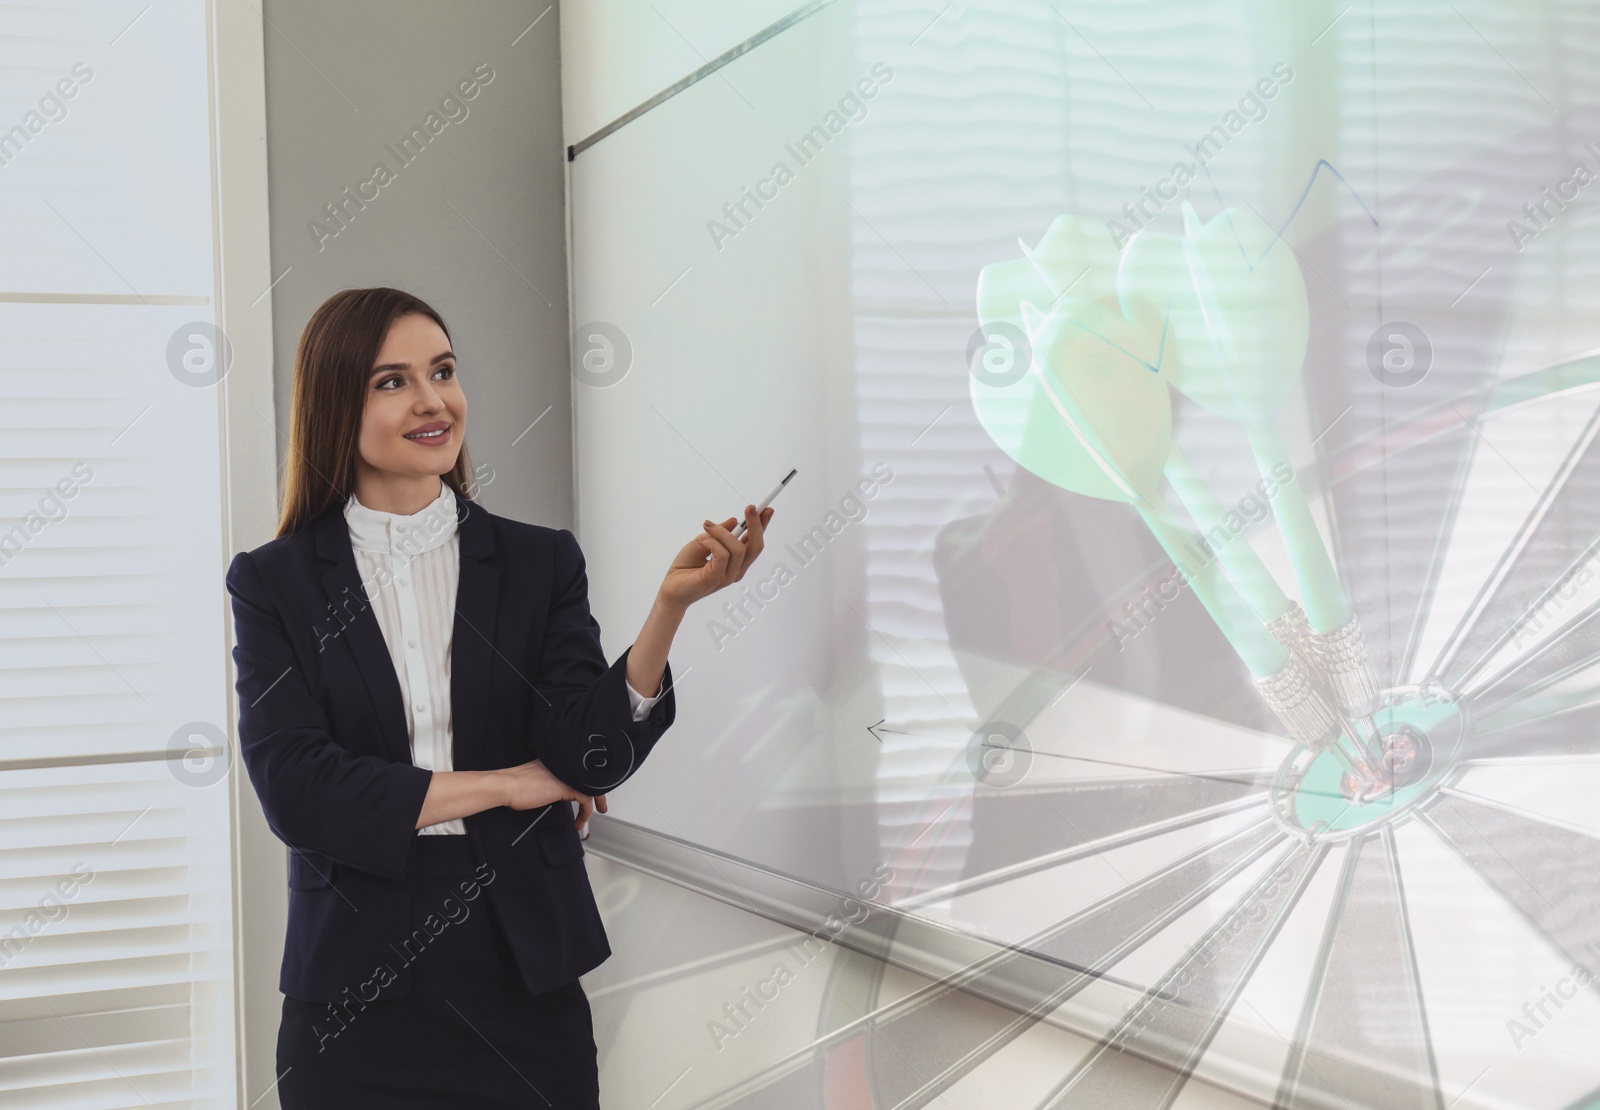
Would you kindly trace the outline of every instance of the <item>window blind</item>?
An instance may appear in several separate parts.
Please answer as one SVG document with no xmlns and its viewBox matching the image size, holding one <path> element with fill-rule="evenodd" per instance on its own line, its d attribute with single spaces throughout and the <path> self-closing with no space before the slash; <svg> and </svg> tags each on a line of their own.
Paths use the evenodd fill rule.
<svg viewBox="0 0 1600 1110">
<path fill-rule="evenodd" d="M 153 7 L 101 2 L 76 5 L 10 4 L 0 21 L 0 458 L 0 944 L 0 1104 L 10 1107 L 233 1106 L 235 1101 L 229 723 L 219 400 L 211 335 L 216 295 L 208 5 L 199 0 Z"/>
</svg>

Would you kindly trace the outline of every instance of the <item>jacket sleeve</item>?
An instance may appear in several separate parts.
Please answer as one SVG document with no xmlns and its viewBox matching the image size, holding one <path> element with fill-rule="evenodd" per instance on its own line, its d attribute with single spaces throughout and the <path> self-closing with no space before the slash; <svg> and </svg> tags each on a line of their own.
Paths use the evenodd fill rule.
<svg viewBox="0 0 1600 1110">
<path fill-rule="evenodd" d="M 625 678 L 630 647 L 608 668 L 600 641 L 600 628 L 589 609 L 585 560 L 574 534 L 563 528 L 556 535 L 551 598 L 544 641 L 532 682 L 532 752 L 560 779 L 575 789 L 590 794 L 607 793 L 631 776 L 675 718 L 675 698 L 670 663 L 664 668 L 662 694 L 643 719 L 635 723 Z"/>
<path fill-rule="evenodd" d="M 234 612 L 236 681 L 241 755 L 272 832 L 293 848 L 313 850 L 357 869 L 392 878 L 403 877 L 421 807 L 433 772 L 377 756 L 354 754 L 333 738 L 328 718 L 297 663 L 283 623 L 268 595 L 250 552 L 241 552 L 233 559 L 225 579 Z"/>
</svg>

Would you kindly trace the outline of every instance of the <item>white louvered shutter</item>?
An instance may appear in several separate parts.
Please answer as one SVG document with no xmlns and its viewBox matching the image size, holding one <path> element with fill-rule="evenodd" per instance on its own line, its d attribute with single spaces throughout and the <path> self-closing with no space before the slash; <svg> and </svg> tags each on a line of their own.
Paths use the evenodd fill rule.
<svg viewBox="0 0 1600 1110">
<path fill-rule="evenodd" d="M 0 780 L 0 1106 L 22 1108 L 231 1106 L 235 1100 L 230 777 L 240 769 L 209 749 L 227 731 L 229 710 L 219 389 L 181 380 L 171 367 L 204 370 L 199 325 L 215 320 L 213 162 L 207 4 L 197 0 L 165 4 L 8 4 L 0 15 Z"/>
</svg>

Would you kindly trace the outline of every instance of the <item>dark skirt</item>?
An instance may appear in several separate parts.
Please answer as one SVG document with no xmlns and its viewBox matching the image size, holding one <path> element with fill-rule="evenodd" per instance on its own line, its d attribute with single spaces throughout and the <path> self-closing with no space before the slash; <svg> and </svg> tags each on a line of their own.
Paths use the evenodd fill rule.
<svg viewBox="0 0 1600 1110">
<path fill-rule="evenodd" d="M 599 1110 L 597 1056 L 588 1001 L 578 980 L 548 993 L 529 994 L 520 981 L 503 931 L 491 912 L 486 893 L 467 904 L 468 914 L 444 928 L 410 964 L 414 984 L 406 999 L 378 999 L 339 1022 L 327 1006 L 285 997 L 277 1045 L 278 1096 L 283 1110 L 341 1110 L 366 1106 L 400 1110 L 536 1107 L 545 1110 Z M 418 836 L 409 867 L 415 928 L 452 898 L 461 905 L 459 887 L 478 867 L 466 836 Z"/>
</svg>

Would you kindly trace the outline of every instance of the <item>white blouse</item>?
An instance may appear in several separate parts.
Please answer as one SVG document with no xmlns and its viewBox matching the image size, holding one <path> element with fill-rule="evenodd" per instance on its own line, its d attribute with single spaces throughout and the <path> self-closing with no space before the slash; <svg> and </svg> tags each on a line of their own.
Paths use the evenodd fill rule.
<svg viewBox="0 0 1600 1110">
<path fill-rule="evenodd" d="M 460 562 L 456 494 L 441 479 L 439 496 L 419 512 L 407 515 L 376 510 L 360 504 L 353 491 L 343 509 L 361 580 L 382 630 L 401 689 L 414 765 L 436 771 L 452 771 L 453 742 L 450 691 L 451 647 Z M 645 698 L 625 682 L 635 721 L 644 719 L 661 695 Z M 466 834 L 462 818 L 423 827 L 418 834 Z"/>
</svg>

